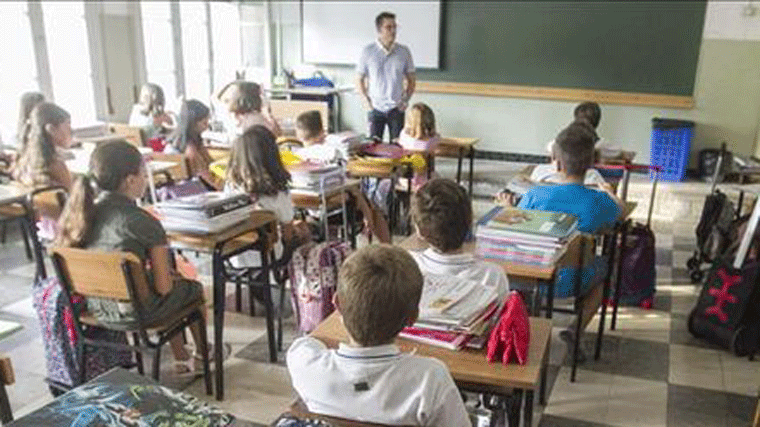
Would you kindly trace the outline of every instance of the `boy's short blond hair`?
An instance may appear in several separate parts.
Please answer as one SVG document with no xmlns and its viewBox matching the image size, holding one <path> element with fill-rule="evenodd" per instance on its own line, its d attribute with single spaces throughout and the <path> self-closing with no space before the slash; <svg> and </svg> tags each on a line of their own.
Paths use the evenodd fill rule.
<svg viewBox="0 0 760 427">
<path fill-rule="evenodd" d="M 337 291 L 339 305 L 345 327 L 355 341 L 365 347 L 389 344 L 407 324 L 408 320 L 414 320 L 418 313 L 418 306 L 422 291 L 423 281 L 422 274 L 417 264 L 408 252 L 400 248 L 384 244 L 376 244 L 361 248 L 346 259 L 340 270 Z"/>
</svg>

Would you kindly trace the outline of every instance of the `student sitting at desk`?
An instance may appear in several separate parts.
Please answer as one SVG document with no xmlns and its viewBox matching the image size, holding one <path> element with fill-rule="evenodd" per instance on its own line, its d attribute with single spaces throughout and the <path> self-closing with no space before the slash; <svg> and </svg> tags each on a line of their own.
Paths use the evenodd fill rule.
<svg viewBox="0 0 760 427">
<path fill-rule="evenodd" d="M 428 179 L 428 173 L 430 173 L 430 178 L 434 177 L 434 154 L 441 136 L 436 132 L 435 117 L 431 108 L 423 103 L 417 103 L 411 106 L 409 113 L 406 115 L 405 128 L 401 131 L 398 142 L 404 149 L 412 151 L 421 151 L 426 154 L 426 158 L 424 162 L 419 162 L 415 163 L 414 172 L 412 183 L 413 191 L 417 191 Z"/>
<path fill-rule="evenodd" d="M 499 301 L 503 301 L 509 291 L 508 280 L 502 268 L 495 264 L 475 258 L 474 253 L 464 251 L 462 247 L 471 231 L 472 219 L 472 206 L 466 191 L 459 184 L 447 179 L 437 178 L 427 182 L 413 197 L 411 211 L 417 234 L 430 246 L 422 252 L 411 252 L 424 276 L 430 275 L 455 277 L 462 279 L 475 281 L 489 287 L 495 287 L 499 295 Z"/>
<path fill-rule="evenodd" d="M 25 185 L 32 187 L 55 185 L 60 185 L 67 189 L 71 189 L 72 183 L 71 175 L 66 165 L 61 151 L 69 148 L 72 140 L 71 119 L 69 113 L 56 105 L 51 103 L 42 103 L 33 108 L 22 132 L 23 149 L 13 167 L 13 178 Z"/>
<path fill-rule="evenodd" d="M 238 124 L 238 133 L 242 133 L 251 127 L 257 125 L 261 125 L 265 127 L 277 137 L 282 135 L 281 128 L 272 114 L 270 106 L 264 103 L 260 86 L 256 83 L 244 81 L 233 81 L 223 88 L 217 98 L 227 105 L 229 112 L 233 114 Z"/>
<path fill-rule="evenodd" d="M 143 128 L 146 132 L 146 137 L 149 139 L 161 133 L 170 128 L 174 125 L 172 118 L 164 109 L 165 105 L 165 99 L 163 90 L 159 85 L 151 83 L 145 83 L 141 89 L 138 103 L 134 105 L 129 118 L 129 125 Z"/>
<path fill-rule="evenodd" d="M 341 265 L 334 302 L 349 336 L 349 344 L 341 343 L 337 350 L 328 349 L 320 340 L 307 336 L 296 339 L 287 352 L 286 360 L 293 387 L 311 412 L 358 421 L 395 425 L 412 425 L 426 427 L 456 427 L 469 426 L 470 422 L 458 390 L 447 368 L 439 360 L 400 352 L 393 342 L 402 328 L 415 322 L 419 313 L 419 304 L 423 283 L 422 274 L 411 256 L 401 248 L 385 245 L 371 245 L 359 249 Z"/>
<path fill-rule="evenodd" d="M 524 209 L 533 209 L 568 213 L 574 215 L 578 221 L 578 229 L 583 233 L 596 234 L 602 229 L 613 226 L 615 221 L 621 218 L 625 208 L 624 203 L 617 197 L 609 184 L 600 184 L 600 190 L 591 189 L 584 186 L 584 177 L 588 168 L 593 164 L 595 134 L 591 126 L 584 122 L 574 122 L 558 134 L 554 148 L 554 154 L 563 180 L 556 185 L 538 186 L 528 191 L 519 202 L 518 207 Z M 555 296 L 559 298 L 573 297 L 577 269 L 571 267 L 561 268 L 557 275 L 555 290 Z M 604 275 L 606 268 L 598 257 L 589 267 L 583 269 L 581 296 L 591 288 L 592 279 L 600 280 Z M 571 344 L 574 339 L 571 328 L 560 334 L 568 343 L 568 348 L 572 348 Z M 583 360 L 584 356 L 579 356 L 579 360 Z"/>
<path fill-rule="evenodd" d="M 301 148 L 296 148 L 293 152 L 302 159 L 325 164 L 330 164 L 348 161 L 348 149 L 347 145 L 333 138 L 329 138 L 325 134 L 323 124 L 320 113 L 315 110 L 302 113 L 296 119 L 296 138 L 303 142 L 305 146 Z M 390 243 L 390 232 L 388 224 L 382 212 L 372 204 L 361 191 L 351 191 L 352 196 L 356 202 L 357 207 L 362 213 L 367 228 L 383 243 Z"/>
<path fill-rule="evenodd" d="M 152 285 L 147 289 L 136 289 L 150 319 L 144 319 L 146 323 L 151 324 L 174 314 L 193 302 L 203 298 L 203 291 L 200 283 L 182 278 L 171 266 L 166 233 L 159 221 L 137 206 L 135 200 L 144 195 L 146 184 L 146 168 L 142 156 L 135 147 L 122 140 L 101 144 L 92 153 L 89 173 L 79 178 L 75 184 L 61 216 L 55 245 L 106 251 L 124 251 L 134 253 L 145 265 L 150 267 Z M 100 321 L 107 324 L 126 325 L 134 323 L 136 314 L 126 306 L 114 300 L 103 298 L 87 298 L 88 311 Z M 197 363 L 184 346 L 182 337 L 178 335 L 170 341 L 178 373 L 186 374 L 195 372 L 201 356 L 196 354 Z M 200 342 L 200 333 L 196 322 L 191 328 L 196 345 Z"/>
<path fill-rule="evenodd" d="M 209 168 L 213 160 L 207 148 L 203 143 L 201 135 L 209 126 L 210 112 L 209 108 L 198 100 L 191 99 L 183 102 L 181 109 L 177 127 L 170 138 L 172 148 L 168 151 L 184 154 L 187 170 L 189 176 L 198 176 L 208 183 L 217 188 L 222 188 L 215 176 L 211 174 Z"/>
</svg>

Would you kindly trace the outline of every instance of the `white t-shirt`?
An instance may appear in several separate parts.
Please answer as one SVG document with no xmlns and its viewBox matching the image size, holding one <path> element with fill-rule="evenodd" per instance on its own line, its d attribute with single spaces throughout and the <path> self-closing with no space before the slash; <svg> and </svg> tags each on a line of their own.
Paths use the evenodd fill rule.
<svg viewBox="0 0 760 427">
<path fill-rule="evenodd" d="M 394 345 L 387 345 L 371 347 L 350 347 L 342 343 L 337 350 L 330 350 L 319 340 L 309 337 L 302 337 L 295 340 L 287 352 L 286 360 L 293 386 L 311 412 L 359 421 L 395 425 L 416 425 L 426 427 L 456 427 L 469 426 L 470 422 L 458 390 L 445 365 L 436 359 L 403 353 Z"/>
<path fill-rule="evenodd" d="M 564 175 L 558 171 L 556 165 L 553 163 L 536 165 L 530 176 L 531 181 L 539 183 L 559 183 L 563 181 Z M 586 171 L 586 174 L 584 180 L 584 185 L 598 185 L 606 182 L 600 173 L 595 169 L 591 168 Z"/>
<path fill-rule="evenodd" d="M 417 263 L 423 275 L 440 275 L 453 276 L 463 279 L 481 283 L 485 286 L 491 286 L 496 287 L 499 297 L 499 301 L 503 301 L 509 291 L 509 285 L 507 277 L 503 269 L 494 263 L 478 259 L 472 253 L 444 254 L 431 248 L 421 251 L 409 251 Z"/>
<path fill-rule="evenodd" d="M 325 138 L 324 142 L 303 147 L 298 147 L 293 149 L 293 153 L 305 160 L 308 160 L 321 163 L 331 164 L 336 162 L 339 160 L 345 160 L 348 158 L 347 145 L 336 141 L 333 139 Z"/>
<path fill-rule="evenodd" d="M 147 128 L 148 127 L 152 127 L 154 124 L 153 118 L 149 115 L 145 115 L 141 113 L 142 106 L 138 104 L 135 104 L 132 109 L 129 119 L 129 125 L 131 126 Z"/>
</svg>

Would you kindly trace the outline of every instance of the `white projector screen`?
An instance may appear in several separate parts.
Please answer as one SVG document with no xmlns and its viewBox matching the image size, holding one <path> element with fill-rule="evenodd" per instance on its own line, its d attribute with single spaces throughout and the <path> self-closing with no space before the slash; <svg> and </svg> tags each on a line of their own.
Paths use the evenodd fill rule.
<svg viewBox="0 0 760 427">
<path fill-rule="evenodd" d="M 409 46 L 416 68 L 439 69 L 440 26 L 441 4 L 440 0 L 435 1 L 381 1 L 377 2 L 351 1 L 302 1 L 302 19 L 303 59 L 305 63 L 318 64 L 355 64 L 359 59 L 363 47 L 377 39 L 377 33 L 374 22 L 376 16 L 384 10 L 395 14 L 398 27 L 397 32 L 397 42 Z"/>
</svg>

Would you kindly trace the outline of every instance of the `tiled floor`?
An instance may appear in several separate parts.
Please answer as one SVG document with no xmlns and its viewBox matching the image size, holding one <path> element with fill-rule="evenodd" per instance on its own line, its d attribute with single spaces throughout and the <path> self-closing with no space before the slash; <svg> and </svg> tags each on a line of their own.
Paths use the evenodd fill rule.
<svg viewBox="0 0 760 427">
<path fill-rule="evenodd" d="M 632 308 L 621 309 L 617 331 L 606 331 L 600 361 L 590 360 L 580 367 L 576 383 L 570 383 L 565 344 L 556 335 L 568 319 L 555 315 L 555 335 L 552 341 L 548 406 L 536 406 L 535 425 L 590 427 L 617 426 L 747 426 L 753 413 L 760 379 L 760 361 L 750 362 L 692 337 L 686 329 L 686 317 L 693 306 L 699 289 L 690 283 L 685 268 L 685 261 L 694 247 L 694 228 L 707 187 L 703 184 L 660 185 L 656 201 L 653 227 L 657 236 L 657 294 L 654 308 L 648 311 Z M 17 383 L 8 390 L 14 412 L 18 417 L 52 399 L 43 381 L 45 368 L 41 338 L 29 296 L 33 266 L 24 258 L 23 247 L 12 229 L 8 243 L 0 247 L 0 319 L 17 321 L 24 327 L 0 342 L 0 351 L 9 354 L 15 367 Z M 283 366 L 254 361 L 250 344 L 265 335 L 263 318 L 228 312 L 226 319 L 225 340 L 233 346 L 233 356 L 225 363 L 226 401 L 216 403 L 240 418 L 264 424 L 269 423 L 288 406 L 294 397 L 287 371 Z M 489 195 L 503 178 L 504 166 L 480 161 L 476 167 L 478 177 L 487 181 L 475 184 L 476 195 Z M 645 218 L 648 203 L 649 183 L 632 183 L 630 198 L 641 202 L 634 216 L 639 219 Z M 187 384 L 173 376 L 167 367 L 163 382 L 206 399 L 200 381 Z M 588 355 L 593 354 L 592 335 L 586 335 L 584 345 Z M 476 214 L 489 206 L 483 197 L 475 202 Z M 202 272 L 206 271 L 206 261 L 196 258 Z M 587 330 L 596 330 L 593 323 Z"/>
</svg>

